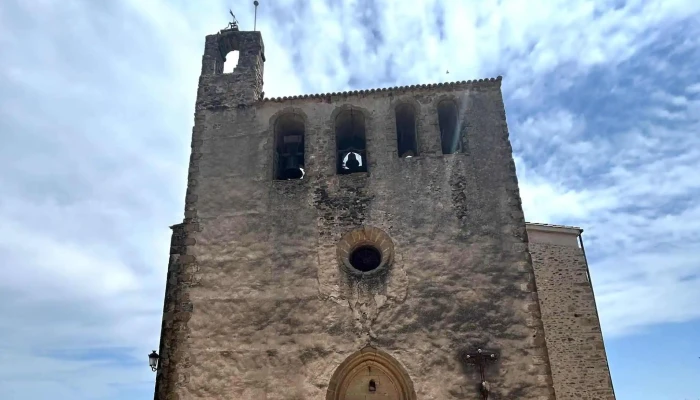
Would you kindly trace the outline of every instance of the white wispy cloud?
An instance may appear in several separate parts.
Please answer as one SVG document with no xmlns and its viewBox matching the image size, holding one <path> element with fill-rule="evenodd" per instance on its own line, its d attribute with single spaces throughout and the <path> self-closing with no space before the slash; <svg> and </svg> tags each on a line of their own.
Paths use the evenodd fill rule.
<svg viewBox="0 0 700 400">
<path fill-rule="evenodd" d="M 655 324 L 698 318 L 700 264 L 692 258 L 700 249 L 700 181 L 694 175 L 700 167 L 700 71 L 698 48 L 700 3 L 692 0 L 568 1 L 421 1 L 407 6 L 405 1 L 261 1 L 257 21 L 266 45 L 265 93 L 270 96 L 504 76 L 504 92 L 527 220 L 581 225 L 586 242 L 605 335 L 626 335 Z M 192 3 L 159 1 L 95 2 L 77 0 L 65 2 L 3 2 L 0 6 L 0 154 L 7 165 L 0 173 L 0 212 L 4 278 L 0 283 L 0 397 L 10 399 L 76 398 L 109 399 L 149 396 L 153 379 L 144 355 L 158 344 L 170 224 L 181 221 L 193 108 L 204 37 L 226 26 L 229 2 Z M 242 0 L 232 5 L 244 30 L 252 28 L 253 4 Z"/>
<path fill-rule="evenodd" d="M 609 336 L 626 334 L 649 324 L 684 321 L 700 317 L 700 312 L 694 305 L 700 303 L 700 263 L 690 255 L 700 251 L 700 185 L 696 172 L 700 166 L 700 136 L 692 134 L 700 129 L 700 118 L 695 110 L 699 97 L 667 93 L 659 89 L 644 100 L 638 100 L 641 112 L 632 120 L 627 120 L 623 131 L 615 129 L 598 135 L 591 130 L 598 128 L 610 128 L 607 124 L 588 126 L 585 116 L 559 110 L 547 111 L 527 117 L 511 128 L 518 134 L 514 142 L 516 151 L 523 156 L 517 159 L 522 185 L 525 211 L 529 219 L 570 223 L 586 228 L 594 279 L 603 325 Z M 657 113 L 644 113 L 646 103 L 651 103 L 655 109 L 672 111 L 681 117 L 673 119 L 673 126 L 654 119 Z M 593 117 L 601 112 L 596 109 L 589 113 Z M 660 75 L 660 88 L 667 84 Z"/>
</svg>

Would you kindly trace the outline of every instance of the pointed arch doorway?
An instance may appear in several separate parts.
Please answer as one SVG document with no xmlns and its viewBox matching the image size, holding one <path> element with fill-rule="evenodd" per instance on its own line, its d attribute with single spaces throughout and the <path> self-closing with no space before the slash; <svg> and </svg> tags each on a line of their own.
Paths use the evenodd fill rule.
<svg viewBox="0 0 700 400">
<path fill-rule="evenodd" d="M 336 370 L 331 379 L 325 400 L 415 400 L 416 396 L 409 376 L 401 364 L 390 355 L 369 345 L 349 356 Z"/>
</svg>

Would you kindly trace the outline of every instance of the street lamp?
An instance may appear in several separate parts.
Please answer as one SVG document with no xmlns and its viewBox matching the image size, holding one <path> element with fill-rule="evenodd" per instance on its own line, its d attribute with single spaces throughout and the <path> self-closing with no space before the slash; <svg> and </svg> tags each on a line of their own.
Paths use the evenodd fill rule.
<svg viewBox="0 0 700 400">
<path fill-rule="evenodd" d="M 154 349 L 148 356 L 149 361 L 149 365 L 154 373 L 158 368 L 158 366 L 159 356 Z"/>
</svg>

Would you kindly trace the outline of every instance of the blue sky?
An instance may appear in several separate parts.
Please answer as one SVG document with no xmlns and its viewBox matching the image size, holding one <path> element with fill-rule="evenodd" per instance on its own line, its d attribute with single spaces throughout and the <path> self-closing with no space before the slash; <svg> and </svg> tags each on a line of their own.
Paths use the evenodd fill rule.
<svg viewBox="0 0 700 400">
<path fill-rule="evenodd" d="M 396 1 L 375 5 L 368 1 L 261 1 L 257 20 L 266 44 L 265 93 L 274 96 L 503 76 L 503 90 L 527 220 L 582 226 L 617 396 L 624 400 L 700 399 L 700 157 L 700 2 L 695 0 L 567 1 Z M 0 171 L 0 245 L 2 276 L 0 287 L 0 399 L 128 399 L 152 397 L 153 377 L 145 357 L 158 344 L 170 226 L 181 221 L 195 97 L 204 37 L 226 26 L 231 6 L 245 30 L 252 28 L 252 1 L 34 1 L 4 0 L 0 5 L 0 149 L 3 167 Z"/>
</svg>

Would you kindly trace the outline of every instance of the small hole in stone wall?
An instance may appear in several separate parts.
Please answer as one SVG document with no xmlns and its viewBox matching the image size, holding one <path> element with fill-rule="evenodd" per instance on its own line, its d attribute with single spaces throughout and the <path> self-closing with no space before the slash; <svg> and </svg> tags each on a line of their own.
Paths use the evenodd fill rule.
<svg viewBox="0 0 700 400">
<path fill-rule="evenodd" d="M 377 249 L 371 246 L 361 246 L 354 250 L 350 255 L 350 264 L 356 269 L 363 272 L 371 271 L 377 268 L 381 263 L 381 252 Z"/>
<path fill-rule="evenodd" d="M 376 384 L 374 380 L 370 380 L 369 383 L 369 392 L 376 392 Z"/>
</svg>

